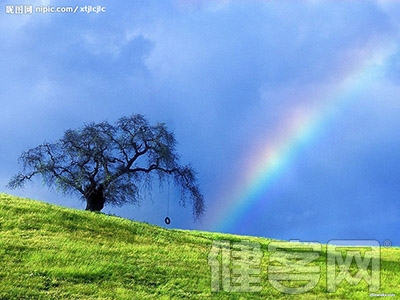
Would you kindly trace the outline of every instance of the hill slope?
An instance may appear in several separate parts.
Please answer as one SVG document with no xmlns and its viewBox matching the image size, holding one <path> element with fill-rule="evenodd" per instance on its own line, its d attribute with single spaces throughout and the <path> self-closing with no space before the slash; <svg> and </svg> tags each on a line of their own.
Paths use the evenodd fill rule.
<svg viewBox="0 0 400 300">
<path fill-rule="evenodd" d="M 36 201 L 0 194 L 0 299 L 284 299 L 368 299 L 370 294 L 366 282 L 353 286 L 343 282 L 334 293 L 326 293 L 326 247 L 322 246 L 319 259 L 314 263 L 321 268 L 321 275 L 316 287 L 307 293 L 298 295 L 283 294 L 272 286 L 268 280 L 267 269 L 271 254 L 268 250 L 269 239 L 193 231 L 169 230 L 116 217 L 65 208 Z M 234 241 L 249 240 L 261 246 L 263 253 L 261 264 L 261 292 L 245 293 L 211 292 L 211 271 L 208 258 L 213 241 L 222 239 Z M 381 287 L 377 293 L 388 293 L 400 296 L 400 248 L 381 248 Z"/>
</svg>

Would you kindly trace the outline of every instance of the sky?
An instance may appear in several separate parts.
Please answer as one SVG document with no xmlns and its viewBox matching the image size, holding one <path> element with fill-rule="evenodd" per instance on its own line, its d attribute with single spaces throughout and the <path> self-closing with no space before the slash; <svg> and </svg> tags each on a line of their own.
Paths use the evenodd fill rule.
<svg viewBox="0 0 400 300">
<path fill-rule="evenodd" d="M 88 122 L 113 121 L 140 112 L 153 123 L 163 122 L 175 133 L 182 164 L 190 164 L 196 169 L 200 187 L 205 199 L 206 211 L 201 221 L 193 222 L 190 204 L 179 206 L 179 194 L 172 188 L 156 189 L 140 206 L 128 205 L 118 208 L 106 206 L 104 212 L 165 227 L 223 232 L 288 240 L 292 239 L 325 243 L 333 239 L 373 239 L 382 244 L 400 245 L 400 7 L 395 1 L 295 1 L 207 0 L 133 1 L 121 3 L 116 1 L 34 0 L 19 3 L 33 7 L 33 14 L 12 14 L 8 2 L 0 0 L 0 138 L 0 191 L 83 210 L 85 205 L 78 197 L 49 190 L 38 178 L 21 190 L 8 190 L 6 185 L 12 176 L 22 169 L 17 160 L 21 153 L 44 142 L 55 142 L 68 128 L 78 128 Z M 63 6 L 79 8 L 76 13 L 39 13 L 46 8 Z M 104 13 L 80 12 L 85 5 L 102 6 Z M 163 224 L 169 210 L 171 225 Z"/>
</svg>

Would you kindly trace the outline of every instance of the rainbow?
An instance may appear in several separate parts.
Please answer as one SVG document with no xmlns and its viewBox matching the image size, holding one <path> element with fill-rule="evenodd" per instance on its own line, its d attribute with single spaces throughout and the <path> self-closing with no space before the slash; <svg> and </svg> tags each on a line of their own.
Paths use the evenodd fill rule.
<svg viewBox="0 0 400 300">
<path fill-rule="evenodd" d="M 243 214 L 259 201 L 263 200 L 263 196 L 278 181 L 281 176 L 296 160 L 300 155 L 318 141 L 326 130 L 334 124 L 351 104 L 354 104 L 372 83 L 383 75 L 393 54 L 397 50 L 395 44 L 389 43 L 384 47 L 374 46 L 363 49 L 364 56 L 352 66 L 348 66 L 348 70 L 341 72 L 341 80 L 322 89 L 317 94 L 313 94 L 314 103 L 313 107 L 301 108 L 296 107 L 289 113 L 287 118 L 278 124 L 278 128 L 283 128 L 275 139 L 258 147 L 251 156 L 250 165 L 234 189 L 223 193 L 217 198 L 219 207 L 213 207 L 211 221 L 212 230 L 226 232 L 233 230 L 241 221 Z"/>
</svg>

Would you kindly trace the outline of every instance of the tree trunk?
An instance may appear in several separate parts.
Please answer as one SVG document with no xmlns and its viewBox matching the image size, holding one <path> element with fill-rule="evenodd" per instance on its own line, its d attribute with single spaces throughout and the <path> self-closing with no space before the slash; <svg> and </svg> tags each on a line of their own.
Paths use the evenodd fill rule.
<svg viewBox="0 0 400 300">
<path fill-rule="evenodd" d="M 87 202 L 86 209 L 86 210 L 91 211 L 100 211 L 104 208 L 105 198 L 103 192 L 103 186 L 99 184 L 99 187 L 89 187 L 87 192 L 85 196 Z"/>
</svg>

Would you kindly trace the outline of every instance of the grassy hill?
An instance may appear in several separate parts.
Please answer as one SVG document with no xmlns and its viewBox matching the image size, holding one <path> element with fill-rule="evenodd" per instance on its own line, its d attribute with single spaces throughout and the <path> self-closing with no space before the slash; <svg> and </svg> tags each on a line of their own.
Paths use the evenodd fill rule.
<svg viewBox="0 0 400 300">
<path fill-rule="evenodd" d="M 274 288 L 269 281 L 267 271 L 271 255 L 268 249 L 269 239 L 193 231 L 169 230 L 143 223 L 135 222 L 117 217 L 65 208 L 36 201 L 0 194 L 0 299 L 370 299 L 367 283 L 363 281 L 354 286 L 342 281 L 335 293 L 326 293 L 326 246 L 322 247 L 319 258 L 313 263 L 321 268 L 321 275 L 316 287 L 307 293 L 298 295 L 284 294 Z M 260 245 L 263 252 L 261 263 L 261 291 L 250 293 L 211 292 L 211 270 L 207 259 L 214 240 L 227 240 L 234 241 L 249 240 Z M 377 294 L 394 294 L 400 298 L 400 248 L 381 248 L 380 288 Z"/>
</svg>

